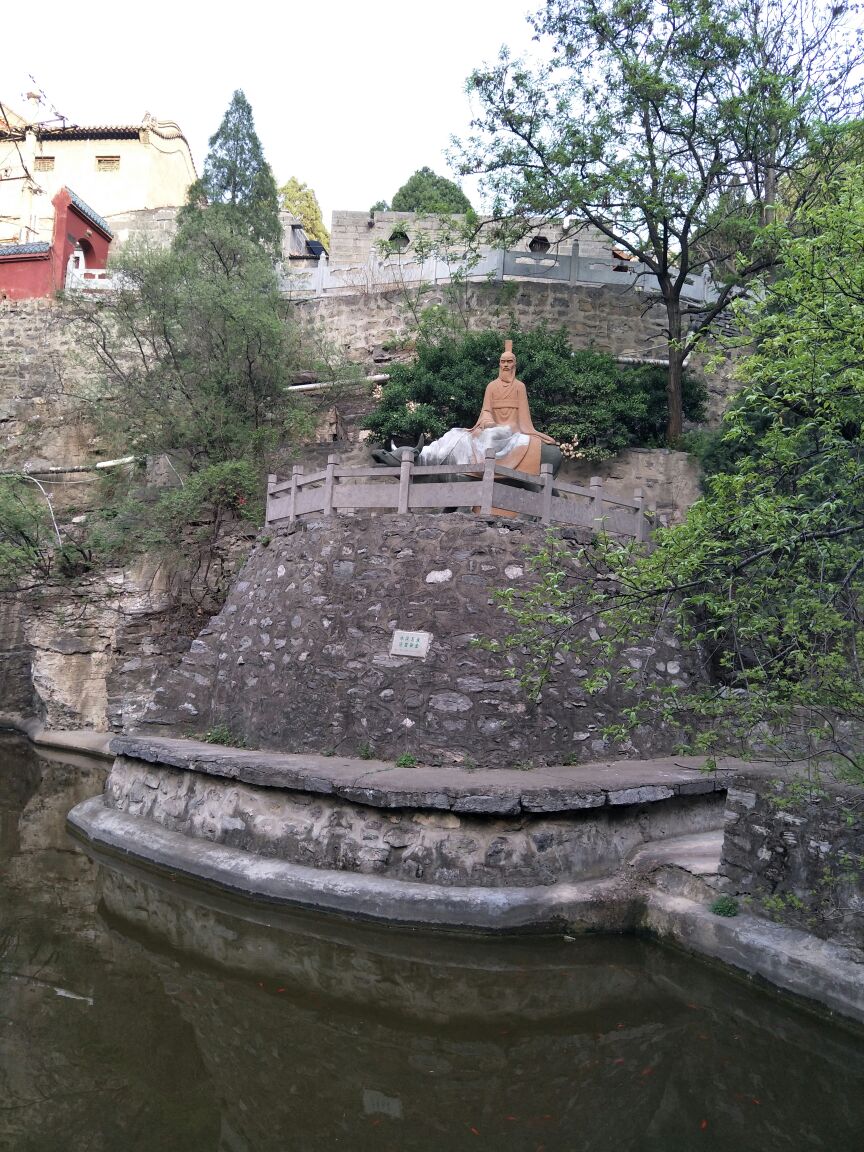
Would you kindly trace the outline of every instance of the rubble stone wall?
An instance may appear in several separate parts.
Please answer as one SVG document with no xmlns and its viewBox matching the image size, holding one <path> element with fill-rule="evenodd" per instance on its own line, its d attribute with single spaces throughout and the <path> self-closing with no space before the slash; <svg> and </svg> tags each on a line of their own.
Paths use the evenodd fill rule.
<svg viewBox="0 0 864 1152">
<path fill-rule="evenodd" d="M 616 677 L 605 691 L 591 696 L 581 685 L 591 672 L 576 653 L 561 655 L 539 704 L 533 706 L 517 679 L 524 656 L 478 645 L 477 638 L 503 639 L 513 625 L 494 600 L 495 589 L 524 587 L 531 578 L 527 555 L 542 548 L 546 532 L 539 524 L 454 513 L 324 517 L 262 538 L 220 612 L 203 630 L 178 668 L 159 685 L 145 719 L 148 732 L 187 736 L 221 725 L 253 747 L 278 751 L 328 751 L 361 756 L 367 749 L 388 760 L 408 753 L 426 761 L 500 766 L 536 762 L 589 761 L 610 754 L 646 756 L 671 751 L 676 738 L 659 723 L 636 729 L 628 741 L 612 746 L 602 734 L 634 702 L 633 693 Z M 621 657 L 622 670 L 638 673 L 649 693 L 671 684 L 684 686 L 701 674 L 696 653 L 683 651 L 669 629 L 661 629 L 650 646 L 628 648 Z M 389 655 L 395 629 L 433 633 L 428 658 Z"/>
<path fill-rule="evenodd" d="M 783 923 L 801 927 L 821 937 L 864 947 L 864 788 L 814 780 L 775 770 L 749 773 L 736 778 L 728 792 L 722 870 L 738 893 L 751 898 L 752 909 Z"/>
</svg>

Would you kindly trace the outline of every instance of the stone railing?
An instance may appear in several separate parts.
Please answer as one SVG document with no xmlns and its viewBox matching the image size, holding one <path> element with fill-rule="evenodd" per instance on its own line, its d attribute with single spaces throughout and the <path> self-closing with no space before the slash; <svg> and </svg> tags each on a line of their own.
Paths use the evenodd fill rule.
<svg viewBox="0 0 864 1152">
<path fill-rule="evenodd" d="M 419 260 L 410 255 L 383 257 L 373 252 L 367 262 L 351 266 L 332 266 L 323 253 L 317 266 L 310 268 L 291 268 L 283 280 L 283 290 L 290 295 L 319 297 L 334 293 L 383 290 L 389 287 L 422 283 L 440 284 L 449 282 L 456 276 L 472 282 L 498 282 L 508 279 L 528 279 L 573 284 L 622 287 L 644 292 L 658 292 L 657 281 L 646 265 L 636 261 L 625 261 L 612 255 L 581 254 L 577 243 L 571 252 L 551 252 L 537 254 L 526 251 L 488 250 L 477 259 L 460 258 L 444 259 L 435 257 Z M 687 278 L 682 291 L 682 298 L 701 303 L 715 299 L 717 294 L 707 270 Z"/>
<path fill-rule="evenodd" d="M 502 511 L 536 519 L 540 523 L 573 526 L 644 541 L 649 538 L 651 523 L 645 508 L 641 489 L 635 489 L 632 502 L 605 496 L 601 477 L 592 477 L 588 488 L 554 480 L 550 464 L 542 464 L 540 477 L 496 464 L 494 454 L 487 455 L 482 472 L 471 474 L 455 471 L 453 465 L 424 465 L 415 463 L 413 449 L 403 449 L 400 466 L 345 467 L 339 464 L 337 456 L 330 454 L 326 468 L 309 474 L 295 464 L 290 480 L 281 480 L 273 474 L 268 479 L 266 524 L 276 526 L 307 517 L 366 510 L 406 513 L 469 507 L 484 517 Z"/>
<path fill-rule="evenodd" d="M 107 269 L 88 269 L 76 270 L 70 268 L 67 272 L 65 283 L 65 291 L 70 292 L 111 291 L 119 286 L 113 273 Z"/>
</svg>

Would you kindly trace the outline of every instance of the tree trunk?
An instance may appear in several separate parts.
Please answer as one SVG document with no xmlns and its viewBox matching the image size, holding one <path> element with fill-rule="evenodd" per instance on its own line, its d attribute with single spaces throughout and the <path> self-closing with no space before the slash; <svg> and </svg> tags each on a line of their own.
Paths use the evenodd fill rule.
<svg viewBox="0 0 864 1152">
<path fill-rule="evenodd" d="M 668 413 L 667 428 L 667 443 L 670 448 L 681 438 L 683 427 L 682 381 L 683 370 L 682 341 L 682 321 L 679 299 L 667 299 L 666 304 L 668 323 L 668 357 L 667 402 Z"/>
</svg>

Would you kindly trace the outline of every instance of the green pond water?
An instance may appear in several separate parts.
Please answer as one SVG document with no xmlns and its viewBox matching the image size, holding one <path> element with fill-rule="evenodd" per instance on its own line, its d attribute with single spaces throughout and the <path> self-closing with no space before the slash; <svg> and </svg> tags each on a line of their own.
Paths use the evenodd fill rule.
<svg viewBox="0 0 864 1152">
<path fill-rule="evenodd" d="M 669 950 L 630 938 L 491 938 L 440 936 L 248 907 L 117 861 L 90 859 L 65 830 L 65 814 L 75 803 L 102 790 L 106 765 L 80 758 L 43 756 L 18 738 L 0 735 L 0 1149 L 29 1152 L 324 1152 L 329 1149 L 433 1152 L 492 1149 L 501 1152 L 684 1152 L 688 1149 L 859 1152 L 864 1148 L 864 1037 Z"/>
</svg>

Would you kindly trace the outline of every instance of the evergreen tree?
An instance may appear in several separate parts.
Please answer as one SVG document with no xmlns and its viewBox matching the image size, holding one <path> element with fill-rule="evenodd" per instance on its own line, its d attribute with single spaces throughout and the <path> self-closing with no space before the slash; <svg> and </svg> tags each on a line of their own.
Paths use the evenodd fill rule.
<svg viewBox="0 0 864 1152">
<path fill-rule="evenodd" d="M 203 203 L 212 212 L 225 218 L 233 230 L 245 233 L 261 244 L 275 257 L 281 253 L 282 230 L 279 219 L 280 201 L 272 171 L 264 156 L 262 146 L 255 130 L 251 106 L 241 90 L 236 90 L 218 130 L 210 139 L 202 177 L 191 186 L 185 207 L 180 214 L 181 232 L 194 223 Z"/>
</svg>

